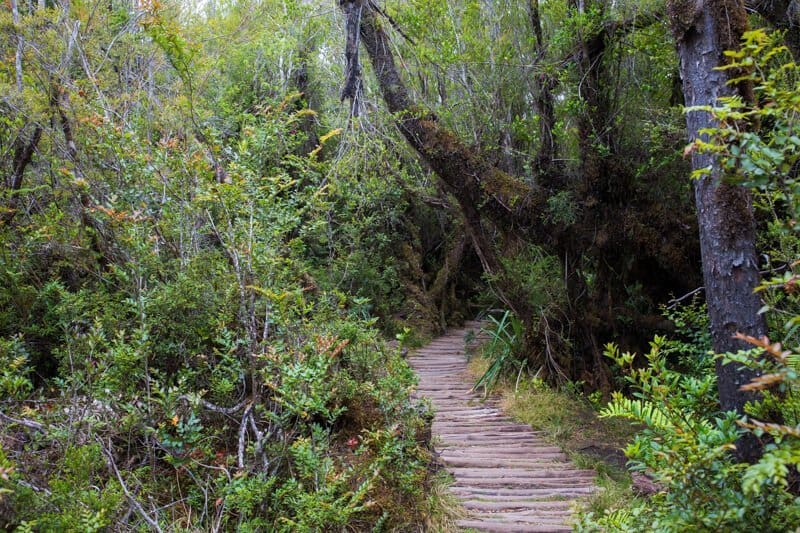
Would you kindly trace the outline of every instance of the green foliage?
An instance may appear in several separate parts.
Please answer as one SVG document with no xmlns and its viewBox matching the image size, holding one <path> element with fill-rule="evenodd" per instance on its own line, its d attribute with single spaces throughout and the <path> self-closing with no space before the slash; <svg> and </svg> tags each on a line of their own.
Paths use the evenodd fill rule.
<svg viewBox="0 0 800 533">
<path fill-rule="evenodd" d="M 745 390 L 759 392 L 758 400 L 749 405 L 747 411 L 749 416 L 742 417 L 739 424 L 764 441 L 763 453 L 758 462 L 748 467 L 743 476 L 742 489 L 747 496 L 756 498 L 776 492 L 786 492 L 790 490 L 789 479 L 800 470 L 800 420 L 798 416 L 800 404 L 800 363 L 800 356 L 794 350 L 784 350 L 780 343 L 772 344 L 766 339 L 741 337 L 756 347 L 751 351 L 724 355 L 725 364 L 738 364 L 752 368 L 758 373 L 751 383 L 744 386 Z M 790 508 L 797 518 L 800 514 L 800 499 Z M 767 281 L 766 288 L 779 291 L 780 286 Z M 769 422 L 777 419 L 781 423 Z"/>
<path fill-rule="evenodd" d="M 578 207 L 571 191 L 561 191 L 548 198 L 547 203 L 548 211 L 547 220 L 554 224 L 572 225 L 578 220 Z"/>
<path fill-rule="evenodd" d="M 106 467 L 100 446 L 95 443 L 67 448 L 58 462 L 59 477 L 53 479 L 49 486 L 50 493 L 46 495 L 15 486 L 14 500 L 19 509 L 20 527 L 24 530 L 26 521 L 40 531 L 68 531 L 72 530 L 101 531 L 113 524 L 113 512 L 123 504 L 124 497 L 116 481 L 107 480 L 105 475 Z"/>
<path fill-rule="evenodd" d="M 487 393 L 504 374 L 512 371 L 518 375 L 522 373 L 526 365 L 525 361 L 519 358 L 518 351 L 523 341 L 524 329 L 522 322 L 509 311 L 505 311 L 499 320 L 493 316 L 488 317 L 492 325 L 488 328 L 480 329 L 491 337 L 489 343 L 482 347 L 482 354 L 489 359 L 489 366 L 483 375 L 478 379 L 473 388 L 483 387 Z"/>
<path fill-rule="evenodd" d="M 559 359 L 569 357 L 569 340 L 564 330 L 550 326 L 555 323 L 561 326 L 567 304 L 566 288 L 558 259 L 537 246 L 529 245 L 513 254 L 502 258 L 504 277 L 497 275 L 483 275 L 492 284 L 496 284 L 507 292 L 511 286 L 517 294 L 517 301 L 525 302 L 531 314 L 524 322 L 509 312 L 499 320 L 491 318 L 494 323 L 491 331 L 492 341 L 487 348 L 487 355 L 493 362 L 486 375 L 476 386 L 483 386 L 488 390 L 502 373 L 513 370 L 519 377 L 530 360 L 536 364 L 530 369 L 539 375 L 552 372 L 560 379 L 564 378 Z M 533 332 L 545 339 L 541 353 L 531 354 L 521 353 Z"/>
<path fill-rule="evenodd" d="M 744 185 L 767 193 L 785 202 L 794 219 L 800 213 L 797 199 L 800 195 L 798 190 L 795 167 L 800 158 L 800 138 L 796 134 L 800 111 L 800 100 L 795 89 L 800 78 L 800 70 L 790 58 L 781 33 L 768 34 L 761 29 L 744 33 L 741 48 L 737 51 L 725 52 L 729 62 L 722 68 L 736 73 L 730 83 L 753 83 L 755 98 L 754 102 L 744 102 L 740 96 L 721 98 L 718 107 L 702 107 L 696 109 L 710 112 L 719 122 L 719 127 L 702 132 L 710 137 L 706 140 L 695 141 L 698 149 L 718 154 L 726 172 Z"/>
<path fill-rule="evenodd" d="M 0 163 L 10 177 L 14 149 L 40 125 L 43 134 L 19 192 L 3 187 L 0 232 L 0 392 L 5 416 L 0 459 L 0 529 L 50 531 L 145 530 L 157 523 L 165 530 L 317 531 L 327 529 L 408 528 L 422 520 L 430 456 L 423 441 L 423 409 L 408 396 L 415 378 L 398 351 L 387 348 L 378 330 L 405 303 L 400 284 L 405 266 L 395 251 L 408 240 L 409 200 L 402 188 L 383 179 L 390 170 L 410 183 L 420 178 L 417 166 L 387 163 L 386 143 L 370 133 L 358 138 L 371 158 L 340 145 L 342 132 L 324 88 L 331 63 L 314 42 L 328 31 L 302 2 L 216 4 L 218 14 L 204 18 L 173 3 L 152 3 L 135 12 L 94 2 L 72 2 L 23 14 L 23 91 L 16 90 L 14 58 L 18 41 L 2 10 L 0 54 L 13 59 L 0 67 L 0 152 L 10 155 Z M 301 95 L 296 78 L 302 52 L 314 85 Z M 11 194 L 20 198 L 11 223 L 4 222 Z"/>
<path fill-rule="evenodd" d="M 663 353 L 669 358 L 673 359 L 685 373 L 695 376 L 703 376 L 714 372 L 714 361 L 711 343 L 711 338 L 709 320 L 706 304 L 695 296 L 687 303 L 677 304 L 671 307 L 662 309 L 662 314 L 674 324 L 675 329 L 665 341 L 662 348 Z"/>
<path fill-rule="evenodd" d="M 736 462 L 731 452 L 744 430 L 738 425 L 736 413 L 717 413 L 713 372 L 698 378 L 668 368 L 663 350 L 666 339 L 657 337 L 653 342 L 644 367 L 635 367 L 633 354 L 620 352 L 613 344 L 607 347 L 606 355 L 622 368 L 633 391 L 633 399 L 616 392 L 608 407 L 601 412 L 601 416 L 629 418 L 643 428 L 625 450 L 631 468 L 649 474 L 663 489 L 647 500 L 637 501 L 628 509 L 609 510 L 603 517 L 591 515 L 584 518 L 584 527 L 590 528 L 589 524 L 621 531 L 657 530 L 662 531 L 717 531 L 721 529 L 755 529 L 781 531 L 794 522 L 799 509 L 792 494 L 780 488 L 781 467 L 774 461 L 755 466 Z M 754 490 L 770 490 L 770 498 L 753 498 Z"/>
<path fill-rule="evenodd" d="M 10 339 L 0 339 L 0 393 L 4 397 L 11 399 L 20 400 L 33 390 L 33 386 L 30 377 L 29 357 L 21 338 L 17 336 Z"/>
</svg>

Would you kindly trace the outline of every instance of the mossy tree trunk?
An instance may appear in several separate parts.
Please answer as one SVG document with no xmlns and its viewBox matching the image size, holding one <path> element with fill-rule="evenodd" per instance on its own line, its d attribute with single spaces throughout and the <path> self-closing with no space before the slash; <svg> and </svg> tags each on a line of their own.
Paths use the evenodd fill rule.
<svg viewBox="0 0 800 533">
<path fill-rule="evenodd" d="M 758 313 L 763 303 L 754 291 L 759 282 L 755 245 L 755 227 L 749 191 L 739 186 L 726 183 L 720 166 L 713 154 L 693 151 L 692 166 L 695 170 L 710 169 L 709 173 L 696 181 L 695 192 L 706 297 L 710 317 L 713 348 L 718 353 L 733 352 L 751 347 L 733 336 L 738 332 L 760 338 L 767 333 L 764 316 Z M 742 0 L 707 0 L 697 3 L 674 0 L 669 3 L 670 20 L 677 43 L 686 107 L 715 105 L 719 98 L 738 94 L 746 100 L 751 99 L 750 87 L 729 85 L 729 71 L 717 70 L 725 62 L 723 51 L 738 48 L 740 38 L 747 25 L 747 15 Z M 744 404 L 754 398 L 739 389 L 755 376 L 751 371 L 732 364 L 724 365 L 718 359 L 716 368 L 721 408 L 744 413 Z M 690 142 L 702 137 L 701 129 L 714 127 L 716 122 L 709 112 L 693 110 L 685 114 Z M 753 438 L 736 445 L 741 459 L 752 460 L 759 454 L 758 444 Z"/>
</svg>

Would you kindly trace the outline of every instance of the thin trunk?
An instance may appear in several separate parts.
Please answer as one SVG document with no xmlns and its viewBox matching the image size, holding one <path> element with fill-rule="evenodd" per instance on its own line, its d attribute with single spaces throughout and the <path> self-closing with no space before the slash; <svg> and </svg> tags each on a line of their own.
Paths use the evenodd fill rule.
<svg viewBox="0 0 800 533">
<path fill-rule="evenodd" d="M 30 140 L 26 142 L 20 134 L 14 143 L 14 154 L 12 162 L 12 173 L 8 182 L 8 187 L 10 191 L 10 197 L 8 203 L 4 211 L 0 216 L 0 221 L 6 226 L 10 225 L 16 215 L 19 199 L 19 192 L 22 186 L 23 178 L 25 170 L 30 163 L 40 140 L 43 130 L 41 126 L 37 125 Z"/>
<path fill-rule="evenodd" d="M 718 354 L 750 348 L 747 344 L 733 337 L 738 332 L 757 337 L 767 334 L 765 320 L 759 312 L 762 304 L 754 290 L 759 282 L 755 245 L 755 228 L 749 191 L 741 187 L 724 182 L 721 168 L 713 154 L 693 152 L 692 169 L 711 169 L 710 173 L 695 182 L 695 200 L 700 231 L 700 244 L 713 347 Z M 693 17 L 687 14 L 679 2 L 669 4 L 670 16 L 678 48 L 686 107 L 715 105 L 720 97 L 732 95 L 737 92 L 747 100 L 747 88 L 728 85 L 728 72 L 716 69 L 724 63 L 723 51 L 736 48 L 747 23 L 745 8 L 741 0 L 706 0 L 698 3 Z M 723 366 L 719 360 L 716 367 L 721 408 L 744 413 L 743 406 L 754 397 L 739 388 L 755 376 L 752 371 L 731 364 Z M 701 129 L 716 127 L 716 122 L 708 112 L 691 111 L 685 115 L 690 142 L 702 137 Z M 754 460 L 759 454 L 758 443 L 753 439 L 746 439 L 736 445 L 741 459 Z"/>
<path fill-rule="evenodd" d="M 537 170 L 544 176 L 551 179 L 554 170 L 553 166 L 557 151 L 554 134 L 556 120 L 553 93 L 557 83 L 555 77 L 544 69 L 540 69 L 536 74 L 535 108 L 539 118 L 539 147 L 536 157 Z M 529 16 L 530 24 L 536 40 L 536 63 L 542 64 L 546 55 L 547 45 L 544 39 L 538 0 L 529 0 Z"/>
<path fill-rule="evenodd" d="M 346 68 L 345 84 L 340 97 L 343 102 L 346 98 L 351 101 L 351 116 L 355 117 L 359 116 L 359 102 L 362 89 L 361 72 L 359 60 L 359 27 L 364 7 L 360 2 L 347 1 L 341 4 L 345 14 L 346 22 L 346 34 L 347 38 L 345 50 Z"/>
<path fill-rule="evenodd" d="M 22 93 L 23 87 L 23 81 L 22 60 L 24 44 L 23 38 L 21 34 L 18 0 L 11 0 L 12 14 L 13 22 L 17 39 L 17 43 L 15 55 L 15 74 L 17 90 Z"/>
<path fill-rule="evenodd" d="M 309 56 L 312 55 L 316 47 L 312 44 L 308 45 L 303 45 L 298 55 L 298 65 L 292 73 L 292 81 L 295 87 L 302 95 L 297 100 L 295 106 L 295 111 L 314 108 L 311 82 L 309 78 Z M 314 115 L 306 115 L 301 120 L 301 128 L 306 135 L 305 139 L 299 148 L 300 155 L 307 155 L 319 145 L 319 139 L 316 132 L 316 119 Z"/>
</svg>

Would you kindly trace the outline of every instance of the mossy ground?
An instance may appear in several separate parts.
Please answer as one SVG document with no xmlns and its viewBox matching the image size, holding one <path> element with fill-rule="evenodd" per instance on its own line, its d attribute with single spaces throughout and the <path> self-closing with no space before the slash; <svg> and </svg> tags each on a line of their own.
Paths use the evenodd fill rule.
<svg viewBox="0 0 800 533">
<path fill-rule="evenodd" d="M 425 515 L 424 531 L 447 533 L 454 533 L 462 530 L 456 524 L 457 520 L 463 518 L 465 513 L 454 495 L 449 491 L 449 487 L 452 483 L 452 475 L 442 470 L 432 477 L 428 492 L 427 507 Z"/>
</svg>

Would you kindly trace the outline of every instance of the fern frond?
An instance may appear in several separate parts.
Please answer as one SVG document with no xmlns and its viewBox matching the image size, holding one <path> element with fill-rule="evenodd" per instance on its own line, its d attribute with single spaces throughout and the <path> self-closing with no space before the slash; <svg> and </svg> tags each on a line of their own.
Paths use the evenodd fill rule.
<svg viewBox="0 0 800 533">
<path fill-rule="evenodd" d="M 647 400 L 626 398 L 618 392 L 613 395 L 612 400 L 607 407 L 601 410 L 600 417 L 619 417 L 631 419 L 641 423 L 649 427 L 659 429 L 671 429 L 675 427 L 664 412 L 659 409 L 654 403 Z"/>
</svg>

